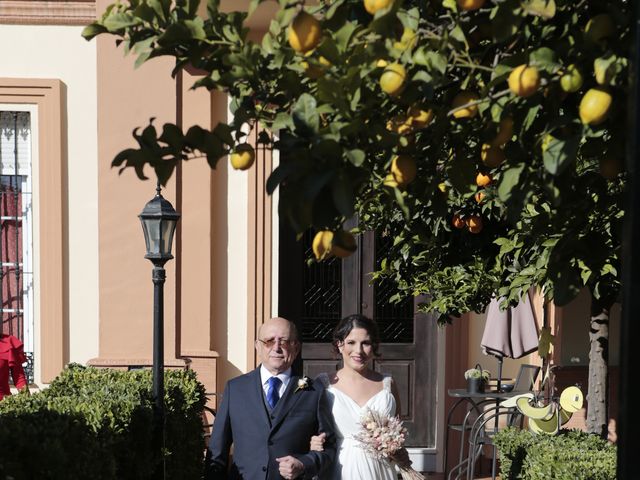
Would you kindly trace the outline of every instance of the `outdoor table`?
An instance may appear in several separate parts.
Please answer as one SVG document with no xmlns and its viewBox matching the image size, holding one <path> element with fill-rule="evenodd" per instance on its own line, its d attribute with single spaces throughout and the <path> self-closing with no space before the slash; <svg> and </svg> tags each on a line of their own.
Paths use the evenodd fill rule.
<svg viewBox="0 0 640 480">
<path fill-rule="evenodd" d="M 447 394 L 451 397 L 458 399 L 449 410 L 446 423 L 444 453 L 444 470 L 445 478 L 449 478 L 447 474 L 451 475 L 454 471 L 459 470 L 458 475 L 454 478 L 459 478 L 461 473 L 465 472 L 464 464 L 466 460 L 464 454 L 465 433 L 472 428 L 473 423 L 470 419 L 475 411 L 477 417 L 482 413 L 482 407 L 489 403 L 495 402 L 496 406 L 503 400 L 523 392 L 505 391 L 470 392 L 466 389 L 449 389 Z M 447 470 L 449 430 L 455 430 L 460 431 L 461 437 L 458 463 L 448 472 Z M 468 408 L 462 423 L 452 423 L 452 418 L 453 414 L 459 405 L 464 405 Z M 496 416 L 496 425 L 498 420 Z"/>
</svg>

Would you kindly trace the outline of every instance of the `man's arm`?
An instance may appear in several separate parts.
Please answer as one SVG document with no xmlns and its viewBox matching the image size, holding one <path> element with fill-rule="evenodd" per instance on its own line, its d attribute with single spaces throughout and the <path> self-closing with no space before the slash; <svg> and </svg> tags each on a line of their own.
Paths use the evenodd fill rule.
<svg viewBox="0 0 640 480">
<path fill-rule="evenodd" d="M 325 389 L 323 387 L 317 406 L 318 433 L 326 433 L 326 437 L 323 451 L 311 451 L 307 454 L 296 456 L 304 465 L 304 478 L 311 478 L 321 473 L 333 463 L 336 451 L 334 424 L 330 406 Z"/>
<path fill-rule="evenodd" d="M 233 439 L 229 413 L 230 397 L 230 387 L 228 382 L 224 390 L 223 398 L 215 418 L 205 460 L 205 480 L 223 480 L 227 479 L 228 462 L 230 449 Z"/>
</svg>

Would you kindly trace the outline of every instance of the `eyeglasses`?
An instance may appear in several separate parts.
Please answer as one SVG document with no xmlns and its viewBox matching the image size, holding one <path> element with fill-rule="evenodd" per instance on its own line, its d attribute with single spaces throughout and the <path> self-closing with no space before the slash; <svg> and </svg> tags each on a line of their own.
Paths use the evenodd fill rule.
<svg viewBox="0 0 640 480">
<path fill-rule="evenodd" d="M 279 345 L 284 349 L 287 349 L 297 342 L 295 340 L 279 338 L 271 338 L 266 340 L 258 339 L 259 343 L 260 341 L 266 348 L 270 349 L 274 348 L 279 341 Z"/>
</svg>

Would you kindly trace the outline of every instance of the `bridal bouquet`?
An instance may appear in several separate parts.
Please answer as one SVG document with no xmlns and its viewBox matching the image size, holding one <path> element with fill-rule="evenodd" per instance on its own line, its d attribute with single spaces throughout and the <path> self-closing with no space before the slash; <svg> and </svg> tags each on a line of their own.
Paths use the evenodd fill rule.
<svg viewBox="0 0 640 480">
<path fill-rule="evenodd" d="M 407 480 L 424 480 L 424 477 L 410 466 L 410 461 L 400 462 L 393 457 L 397 453 L 403 448 L 407 434 L 407 431 L 402 422 L 398 417 L 390 417 L 374 410 L 368 409 L 360 419 L 361 430 L 354 437 L 369 454 L 378 459 L 385 460 L 397 465 L 401 473 L 402 479 Z"/>
</svg>

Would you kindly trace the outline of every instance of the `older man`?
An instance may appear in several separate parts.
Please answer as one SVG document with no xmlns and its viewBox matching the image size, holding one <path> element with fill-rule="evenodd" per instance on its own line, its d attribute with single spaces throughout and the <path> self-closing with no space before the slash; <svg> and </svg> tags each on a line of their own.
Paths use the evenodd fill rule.
<svg viewBox="0 0 640 480">
<path fill-rule="evenodd" d="M 255 346 L 261 365 L 253 371 L 230 380 L 225 387 L 222 401 L 214 423 L 206 458 L 205 475 L 206 480 L 229 479 L 280 479 L 311 478 L 319 474 L 334 460 L 335 448 L 332 416 L 322 384 L 291 375 L 291 365 L 301 349 L 295 326 L 285 318 L 272 318 L 261 326 Z M 310 436 L 325 432 L 327 436 L 323 451 L 309 451 Z M 233 443 L 233 462 L 229 467 L 229 451 Z"/>
</svg>

